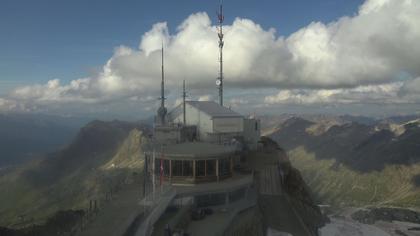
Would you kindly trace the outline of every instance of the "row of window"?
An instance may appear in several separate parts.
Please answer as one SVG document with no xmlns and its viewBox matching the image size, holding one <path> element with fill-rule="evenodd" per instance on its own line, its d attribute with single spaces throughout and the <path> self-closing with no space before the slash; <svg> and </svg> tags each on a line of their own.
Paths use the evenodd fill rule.
<svg viewBox="0 0 420 236">
<path fill-rule="evenodd" d="M 176 176 L 193 177 L 193 161 L 187 160 L 172 160 L 172 176 Z M 216 160 L 196 160 L 196 177 L 216 176 Z M 157 159 L 155 163 L 155 167 L 156 175 L 160 175 L 162 170 L 164 176 L 170 176 L 170 161 L 162 159 Z M 231 165 L 230 159 L 219 159 L 219 176 L 227 175 L 230 173 Z"/>
</svg>

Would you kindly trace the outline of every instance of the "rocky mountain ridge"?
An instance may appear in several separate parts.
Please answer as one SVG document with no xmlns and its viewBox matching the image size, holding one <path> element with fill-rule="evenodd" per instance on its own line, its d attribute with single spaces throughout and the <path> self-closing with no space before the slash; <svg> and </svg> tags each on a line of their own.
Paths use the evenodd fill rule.
<svg viewBox="0 0 420 236">
<path fill-rule="evenodd" d="M 142 171 L 141 146 L 142 137 L 147 136 L 149 127 L 140 124 L 116 121 L 109 122 L 93 121 L 81 129 L 73 142 L 63 149 L 49 154 L 43 158 L 33 161 L 0 176 L 0 188 L 4 191 L 0 191 L 0 226 L 19 227 L 22 216 L 27 219 L 33 218 L 34 222 L 42 222 L 59 210 L 85 208 L 91 199 L 105 199 L 106 195 L 134 173 Z"/>
<path fill-rule="evenodd" d="M 420 123 L 418 119 L 398 123 L 382 121 L 371 125 L 356 123 L 347 123 L 328 126 L 322 126 L 323 122 L 318 123 L 300 118 L 292 118 L 278 125 L 270 135 L 270 136 L 287 150 L 293 165 L 300 170 L 305 180 L 316 195 L 318 200 L 324 204 L 331 204 L 338 207 L 343 206 L 387 206 L 420 208 L 420 186 L 419 182 L 420 170 Z"/>
</svg>

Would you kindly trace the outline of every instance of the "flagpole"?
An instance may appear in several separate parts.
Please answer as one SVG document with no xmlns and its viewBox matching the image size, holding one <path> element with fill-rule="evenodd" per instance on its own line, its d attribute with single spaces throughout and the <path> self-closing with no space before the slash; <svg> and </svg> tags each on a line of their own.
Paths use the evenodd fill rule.
<svg viewBox="0 0 420 236">
<path fill-rule="evenodd" d="M 153 150 L 152 165 L 152 176 L 153 178 L 152 177 L 153 193 L 153 202 L 155 199 L 155 149 L 153 146 Z"/>
<path fill-rule="evenodd" d="M 161 153 L 160 168 L 160 180 L 161 194 L 163 191 L 163 184 L 162 186 L 163 178 L 163 174 L 164 170 L 163 165 L 163 156 L 164 158 L 163 150 L 163 146 L 162 144 Z"/>
</svg>

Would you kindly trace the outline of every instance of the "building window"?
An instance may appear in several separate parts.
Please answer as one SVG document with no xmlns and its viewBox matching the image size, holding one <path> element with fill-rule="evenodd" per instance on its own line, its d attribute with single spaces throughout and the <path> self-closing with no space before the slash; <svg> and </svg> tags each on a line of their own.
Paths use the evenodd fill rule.
<svg viewBox="0 0 420 236">
<path fill-rule="evenodd" d="M 255 131 L 258 131 L 258 122 L 256 120 L 255 125 Z"/>
<path fill-rule="evenodd" d="M 182 161 L 178 160 L 174 160 L 173 162 L 172 160 L 172 176 L 182 176 Z"/>
<path fill-rule="evenodd" d="M 206 164 L 204 160 L 199 160 L 201 161 L 196 161 L 196 176 L 205 176 L 205 166 Z"/>
<path fill-rule="evenodd" d="M 230 159 L 220 159 L 219 162 L 219 174 L 220 176 L 227 175 L 230 173 Z"/>
<path fill-rule="evenodd" d="M 189 176 L 189 177 L 193 176 L 193 172 L 192 161 L 183 161 L 183 176 Z"/>
<path fill-rule="evenodd" d="M 163 164 L 164 170 L 164 176 L 169 176 L 170 174 L 170 161 L 168 160 L 164 160 Z"/>
<path fill-rule="evenodd" d="M 207 176 L 216 176 L 216 160 L 207 160 L 206 163 L 207 161 L 206 165 L 207 163 Z"/>
</svg>

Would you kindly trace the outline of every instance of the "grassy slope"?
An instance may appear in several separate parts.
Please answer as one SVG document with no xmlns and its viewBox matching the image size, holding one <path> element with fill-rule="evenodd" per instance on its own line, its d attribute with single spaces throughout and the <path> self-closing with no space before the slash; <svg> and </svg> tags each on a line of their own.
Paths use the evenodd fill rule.
<svg viewBox="0 0 420 236">
<path fill-rule="evenodd" d="M 391 206 L 420 208 L 420 188 L 413 185 L 413 177 L 420 173 L 420 164 L 416 164 L 411 166 L 397 165 L 386 166 L 381 172 L 374 171 L 366 173 L 360 173 L 350 169 L 342 165 L 336 166 L 334 160 L 323 160 L 315 159 L 314 153 L 308 153 L 303 147 L 298 147 L 289 152 L 290 159 L 293 165 L 300 170 L 306 182 L 322 203 L 338 206 L 367 206 L 371 205 L 380 206 Z"/>
<path fill-rule="evenodd" d="M 111 150 L 101 153 L 95 153 L 95 157 L 90 160 L 83 160 L 76 168 L 68 172 L 56 179 L 50 180 L 46 183 L 36 184 L 29 178 L 25 177 L 27 173 L 33 171 L 42 172 L 45 168 L 45 164 L 41 161 L 33 162 L 19 169 L 0 177 L 0 225 L 3 226 L 13 227 L 18 221 L 18 216 L 24 214 L 28 219 L 33 218 L 35 223 L 42 222 L 58 210 L 63 209 L 77 209 L 86 208 L 90 199 L 96 199 L 100 200 L 105 198 L 105 193 L 112 189 L 117 187 L 123 181 L 131 176 L 134 172 L 138 173 L 142 171 L 143 162 L 141 148 L 141 144 L 144 140 L 141 131 L 134 129 L 117 146 L 117 150 Z"/>
</svg>

